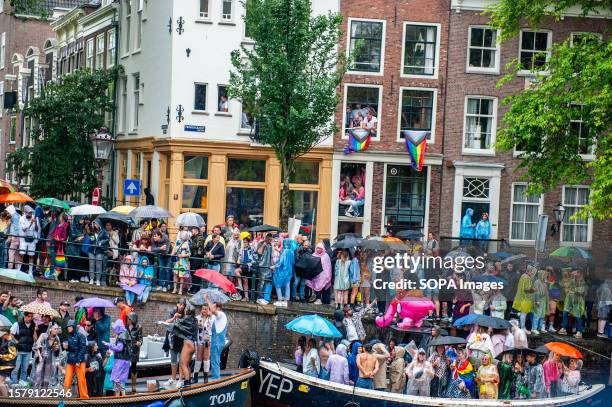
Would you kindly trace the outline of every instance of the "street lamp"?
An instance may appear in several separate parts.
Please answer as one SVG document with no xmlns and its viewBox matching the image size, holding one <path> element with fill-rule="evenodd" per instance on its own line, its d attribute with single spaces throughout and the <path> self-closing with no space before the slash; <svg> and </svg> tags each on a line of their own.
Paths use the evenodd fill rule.
<svg viewBox="0 0 612 407">
<path fill-rule="evenodd" d="M 90 139 L 91 139 L 93 148 L 94 158 L 97 164 L 97 180 L 98 186 L 94 192 L 92 204 L 100 204 L 101 190 L 104 180 L 103 169 L 109 159 L 110 159 L 116 139 L 109 133 L 107 127 L 101 127 L 97 133 L 91 135 Z"/>
<path fill-rule="evenodd" d="M 553 209 L 553 213 L 555 218 L 556 224 L 551 225 L 551 236 L 554 236 L 560 229 L 560 227 L 565 217 L 565 212 L 566 210 L 564 206 L 559 202 Z"/>
</svg>

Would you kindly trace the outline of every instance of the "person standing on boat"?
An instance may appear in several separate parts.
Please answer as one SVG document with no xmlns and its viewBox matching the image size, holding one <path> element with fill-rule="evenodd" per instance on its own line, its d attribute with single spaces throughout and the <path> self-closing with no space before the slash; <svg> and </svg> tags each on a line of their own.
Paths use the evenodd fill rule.
<svg viewBox="0 0 612 407">
<path fill-rule="evenodd" d="M 559 382 L 563 372 L 563 366 L 560 360 L 559 355 L 553 352 L 550 352 L 547 360 L 543 364 L 544 375 L 544 379 L 548 397 L 557 397 L 560 395 Z"/>
<path fill-rule="evenodd" d="M 372 354 L 372 344 L 366 344 L 363 348 L 363 352 L 357 355 L 356 359 L 356 363 L 359 370 L 359 376 L 356 383 L 356 387 L 372 390 L 374 385 L 373 379 L 380 367 L 378 359 Z"/>
<path fill-rule="evenodd" d="M 114 388 L 115 396 L 125 395 L 125 384 L 127 381 L 131 363 L 131 358 L 130 351 L 131 351 L 129 334 L 126 329 L 122 320 L 119 319 L 114 322 L 113 329 L 116 336 L 115 344 L 107 342 L 103 343 L 114 353 L 114 360 L 111 375 L 111 379 Z"/>
<path fill-rule="evenodd" d="M 356 383 L 359 377 L 360 371 L 357 362 L 357 356 L 363 352 L 363 348 L 362 343 L 357 341 L 350 344 L 351 353 L 348 357 L 349 375 L 350 380 L 354 383 Z"/>
<path fill-rule="evenodd" d="M 349 377 L 349 369 L 347 355 L 347 347 L 343 344 L 339 344 L 336 349 L 336 353 L 330 355 L 325 367 L 329 374 L 329 381 L 335 383 L 344 384 L 348 385 L 352 383 Z"/>
<path fill-rule="evenodd" d="M 58 333 L 60 328 L 54 322 L 46 332 L 40 335 L 34 346 L 35 359 L 37 359 L 35 375 L 35 387 L 40 389 L 47 387 L 52 384 L 55 379 L 54 369 L 56 356 L 59 352 L 60 348 L 60 343 Z"/>
<path fill-rule="evenodd" d="M 72 319 L 68 324 L 68 332 L 66 366 L 65 371 L 64 388 L 67 393 L 71 388 L 74 374 L 76 372 L 78 389 L 80 398 L 89 398 L 85 375 L 85 356 L 87 352 L 87 341 L 84 335 L 78 332 L 76 322 Z"/>
<path fill-rule="evenodd" d="M 498 397 L 499 374 L 496 366 L 492 362 L 492 355 L 489 353 L 485 353 L 481 359 L 481 365 L 478 369 L 476 379 L 475 379 L 479 386 L 479 399 L 497 399 Z"/>
<path fill-rule="evenodd" d="M 389 392 L 403 394 L 406 388 L 406 376 L 405 371 L 406 363 L 404 359 L 404 356 L 406 352 L 405 348 L 399 346 L 394 349 L 393 356 L 392 354 L 393 359 L 390 365 L 390 387 Z"/>
<path fill-rule="evenodd" d="M 307 344 L 306 350 L 306 354 L 303 360 L 303 373 L 309 376 L 316 377 L 318 378 L 321 366 L 320 360 L 316 343 L 316 340 L 313 338 L 309 338 Z"/>
<path fill-rule="evenodd" d="M 344 316 L 343 323 L 345 327 L 346 331 L 346 339 L 352 342 L 359 340 L 363 342 L 365 340 L 366 336 L 365 330 L 363 326 L 362 319 L 365 314 L 372 308 L 376 305 L 377 300 L 376 299 L 367 306 L 363 307 L 359 312 L 354 312 L 352 307 L 348 304 L 344 306 Z"/>
<path fill-rule="evenodd" d="M 453 375 L 453 379 L 461 379 L 468 390 L 472 399 L 474 396 L 474 381 L 475 375 L 473 367 L 470 361 L 469 361 L 467 353 L 465 349 L 457 349 L 457 357 L 451 366 L 451 370 Z"/>
<path fill-rule="evenodd" d="M 222 307 L 221 303 L 213 303 L 206 297 L 209 307 L 214 318 L 211 339 L 211 379 L 216 380 L 220 378 L 220 372 L 221 356 L 225 343 L 225 339 L 227 332 L 227 327 L 228 323 L 226 314 L 222 311 Z"/>
<path fill-rule="evenodd" d="M 198 378 L 199 372 L 203 367 L 204 382 L 208 381 L 208 377 L 210 370 L 210 359 L 212 327 L 213 325 L 214 319 L 211 314 L 208 304 L 204 304 L 201 308 L 201 314 L 196 317 L 198 329 L 197 348 L 192 383 L 198 383 Z"/>
<path fill-rule="evenodd" d="M 444 355 L 445 349 L 444 345 L 436 345 L 428 360 L 431 364 L 434 370 L 434 377 L 432 378 L 430 391 L 431 397 L 443 397 L 445 386 L 446 388 L 446 381 L 449 365 L 448 367 L 448 362 Z"/>
<path fill-rule="evenodd" d="M 426 353 L 424 349 L 420 348 L 417 353 L 416 359 L 411 362 L 406 369 L 406 374 L 408 381 L 406 394 L 411 395 L 430 397 L 430 383 L 435 375 L 434 370 L 430 362 L 426 361 Z"/>
<path fill-rule="evenodd" d="M 329 378 L 329 372 L 326 367 L 329 357 L 334 353 L 333 344 L 333 340 L 329 339 L 325 339 L 319 348 L 319 352 L 320 366 L 321 366 L 319 374 L 319 378 L 326 380 L 330 379 Z"/>
<path fill-rule="evenodd" d="M 303 373 L 303 359 L 306 353 L 306 344 L 307 340 L 305 336 L 299 336 L 297 347 L 294 353 L 294 357 L 297 368 L 296 370 L 300 373 Z"/>
<path fill-rule="evenodd" d="M 195 352 L 195 345 L 197 341 L 197 323 L 195 317 L 195 309 L 189 305 L 185 309 L 185 316 L 177 321 L 175 323 L 173 329 L 175 340 L 179 339 L 182 343 L 180 355 L 180 359 L 179 368 L 184 379 L 183 383 L 179 383 L 176 388 L 191 385 L 191 379 L 190 364 Z"/>
<path fill-rule="evenodd" d="M 581 379 L 581 375 L 580 371 L 583 364 L 582 360 L 570 359 L 568 367 L 563 366 L 563 377 L 561 383 L 561 391 L 563 395 L 577 394 L 579 390 L 579 386 Z"/>
<path fill-rule="evenodd" d="M 131 356 L 131 361 L 130 370 L 132 393 L 136 393 L 137 371 L 137 365 L 140 355 L 140 348 L 142 344 L 143 337 L 142 328 L 138 321 L 138 316 L 135 312 L 131 312 L 128 316 L 128 321 L 127 332 L 130 338 Z"/>
<path fill-rule="evenodd" d="M 512 399 L 515 377 L 515 373 L 512 365 L 513 359 L 513 355 L 510 353 L 505 353 L 502 358 L 502 362 L 498 364 L 499 378 L 499 399 L 506 400 Z"/>
<path fill-rule="evenodd" d="M 386 362 L 389 358 L 390 354 L 383 343 L 377 343 L 373 345 L 374 355 L 378 361 L 380 367 L 376 373 L 373 378 L 374 382 L 374 389 L 380 391 L 386 391 L 387 383 L 387 375 Z"/>
<path fill-rule="evenodd" d="M 534 352 L 527 354 L 526 358 L 528 363 L 525 373 L 527 377 L 527 384 L 530 392 L 529 399 L 538 399 L 546 397 L 546 391 L 544 377 L 544 373 L 542 365 L 537 362 L 537 356 Z"/>
<path fill-rule="evenodd" d="M 10 332 L 10 326 L 4 326 L 0 326 L 0 396 L 6 397 L 8 392 L 5 380 L 10 376 L 12 371 L 15 367 L 15 363 L 18 351 L 16 346 L 17 342 Z"/>
<path fill-rule="evenodd" d="M 163 383 L 164 386 L 171 387 L 176 385 L 177 371 L 178 371 L 180 381 L 182 377 L 182 373 L 178 369 L 180 350 L 175 350 L 175 344 L 172 338 L 173 336 L 171 332 L 174 323 L 185 315 L 186 301 L 184 298 L 180 298 L 177 302 L 176 306 L 170 313 L 167 320 L 163 322 L 168 325 L 165 341 L 162 349 L 166 352 L 170 353 L 171 376 L 169 380 Z"/>
</svg>

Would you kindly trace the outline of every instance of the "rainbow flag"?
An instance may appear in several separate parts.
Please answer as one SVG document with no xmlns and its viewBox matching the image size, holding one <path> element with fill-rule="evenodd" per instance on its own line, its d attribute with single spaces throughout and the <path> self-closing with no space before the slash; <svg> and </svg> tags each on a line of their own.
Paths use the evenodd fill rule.
<svg viewBox="0 0 612 407">
<path fill-rule="evenodd" d="M 454 363 L 454 378 L 460 378 L 464 382 L 465 386 L 469 389 L 473 397 L 475 388 L 475 383 L 474 381 L 475 377 L 475 373 L 472 365 L 468 358 L 461 363 L 458 359 Z"/>
<path fill-rule="evenodd" d="M 348 146 L 344 148 L 344 154 L 350 154 L 354 152 L 360 152 L 366 150 L 369 146 L 371 138 L 370 130 L 362 128 L 357 128 L 355 129 L 351 129 L 348 131 L 349 137 L 349 141 Z"/>
<path fill-rule="evenodd" d="M 424 161 L 426 148 L 427 144 L 427 131 L 422 131 L 402 130 L 402 134 L 405 140 L 408 152 L 410 155 L 412 163 L 412 167 L 420 172 L 422 169 Z"/>
</svg>

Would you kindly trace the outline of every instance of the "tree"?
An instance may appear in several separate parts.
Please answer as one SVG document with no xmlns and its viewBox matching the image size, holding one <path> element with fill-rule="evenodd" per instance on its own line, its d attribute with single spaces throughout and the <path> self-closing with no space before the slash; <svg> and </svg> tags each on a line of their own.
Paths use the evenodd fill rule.
<svg viewBox="0 0 612 407">
<path fill-rule="evenodd" d="M 515 148 L 522 151 L 520 168 L 525 169 L 524 178 L 530 183 L 528 193 L 543 193 L 561 184 L 580 184 L 590 181 L 591 194 L 589 203 L 576 216 L 591 217 L 602 220 L 612 218 L 612 138 L 610 134 L 611 127 L 612 83 L 612 43 L 591 35 L 583 35 L 570 43 L 569 39 L 552 47 L 549 59 L 543 69 L 547 74 L 536 74 L 533 86 L 526 90 L 508 97 L 502 102 L 509 105 L 509 109 L 502 119 L 503 126 L 498 132 L 497 146 L 506 151 Z M 503 41 L 517 35 L 524 20 L 535 27 L 547 16 L 557 19 L 572 6 L 581 6 L 583 15 L 589 12 L 597 12 L 598 8 L 611 8 L 612 0 L 500 0 L 488 12 L 495 27 L 501 30 Z M 514 60 L 514 69 L 500 82 L 500 86 L 514 78 L 517 66 Z M 594 160 L 584 160 L 580 153 L 594 152 Z"/>
<path fill-rule="evenodd" d="M 311 0 L 249 0 L 244 3 L 246 8 L 245 21 L 250 36 L 254 41 L 254 45 L 242 45 L 241 50 L 232 52 L 232 64 L 234 68 L 230 75 L 229 97 L 241 100 L 244 110 L 252 114 L 256 124 L 254 138 L 258 143 L 271 145 L 282 168 L 282 178 L 280 226 L 286 228 L 288 223 L 289 203 L 289 181 L 295 171 L 294 162 L 337 131 L 333 118 L 339 98 L 336 92 L 346 67 L 344 55 L 338 51 L 338 43 L 341 36 L 340 25 L 342 19 L 339 14 L 311 17 Z"/>
<path fill-rule="evenodd" d="M 62 198 L 76 197 L 81 193 L 90 193 L 97 185 L 97 169 L 93 154 L 93 148 L 90 136 L 98 131 L 105 124 L 105 113 L 113 112 L 114 104 L 109 89 L 120 68 L 107 71 L 78 70 L 62 78 L 57 82 L 48 83 L 40 96 L 28 102 L 23 112 L 23 117 L 30 117 L 38 125 L 32 127 L 30 134 L 31 141 L 30 146 L 18 149 L 7 157 L 9 170 L 15 170 L 19 179 L 31 178 L 30 192 L 35 197 L 48 196 Z"/>
</svg>

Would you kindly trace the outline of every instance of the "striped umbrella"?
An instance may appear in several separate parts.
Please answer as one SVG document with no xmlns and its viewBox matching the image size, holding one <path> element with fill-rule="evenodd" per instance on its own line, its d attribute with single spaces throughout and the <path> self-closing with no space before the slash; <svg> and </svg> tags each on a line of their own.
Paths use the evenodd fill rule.
<svg viewBox="0 0 612 407">
<path fill-rule="evenodd" d="M 142 206 L 138 207 L 129 213 L 130 217 L 142 219 L 151 219 L 170 218 L 174 216 L 171 213 L 165 209 L 157 206 L 151 205 Z"/>
</svg>

